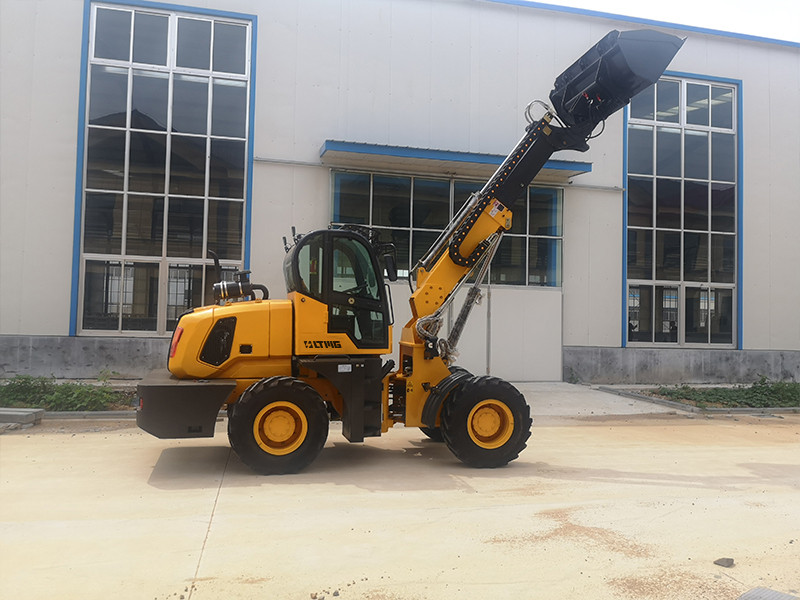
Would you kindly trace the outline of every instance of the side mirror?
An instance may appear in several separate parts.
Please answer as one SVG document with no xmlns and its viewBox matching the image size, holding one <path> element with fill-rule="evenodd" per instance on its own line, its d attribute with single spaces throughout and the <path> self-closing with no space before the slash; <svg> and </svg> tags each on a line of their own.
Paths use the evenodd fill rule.
<svg viewBox="0 0 800 600">
<path fill-rule="evenodd" d="M 398 280 L 398 276 L 397 270 L 394 253 L 387 253 L 383 255 L 383 257 L 388 281 L 394 282 Z"/>
</svg>

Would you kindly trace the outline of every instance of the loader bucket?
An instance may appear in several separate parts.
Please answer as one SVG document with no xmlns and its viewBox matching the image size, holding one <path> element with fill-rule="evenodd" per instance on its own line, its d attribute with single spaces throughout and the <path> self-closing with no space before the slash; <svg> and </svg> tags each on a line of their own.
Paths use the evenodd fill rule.
<svg viewBox="0 0 800 600">
<path fill-rule="evenodd" d="M 657 81 L 686 40 L 676 36 L 652 30 L 612 31 L 605 36 L 572 65 L 556 78 L 550 99 L 559 118 L 569 127 L 578 127 L 590 133 L 596 125 L 627 104 L 632 97 Z"/>
</svg>

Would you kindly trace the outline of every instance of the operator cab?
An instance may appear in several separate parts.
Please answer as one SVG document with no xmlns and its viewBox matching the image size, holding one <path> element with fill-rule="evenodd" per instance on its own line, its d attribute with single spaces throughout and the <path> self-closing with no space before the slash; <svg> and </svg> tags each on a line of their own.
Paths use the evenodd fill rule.
<svg viewBox="0 0 800 600">
<path fill-rule="evenodd" d="M 301 237 L 288 252 L 284 260 L 284 272 L 288 293 L 296 292 L 309 297 L 327 306 L 328 314 L 327 333 L 344 333 L 358 349 L 387 348 L 390 339 L 389 328 L 392 320 L 390 300 L 375 250 L 369 240 L 356 231 L 337 229 L 316 231 Z"/>
</svg>

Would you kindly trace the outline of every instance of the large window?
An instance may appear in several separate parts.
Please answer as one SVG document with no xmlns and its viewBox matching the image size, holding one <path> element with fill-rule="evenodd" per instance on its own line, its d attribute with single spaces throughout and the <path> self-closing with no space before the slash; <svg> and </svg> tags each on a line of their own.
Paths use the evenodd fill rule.
<svg viewBox="0 0 800 600">
<path fill-rule="evenodd" d="M 99 4 L 92 5 L 86 90 L 85 143 L 82 200 L 80 330 L 164 333 L 173 328 L 178 316 L 188 308 L 210 302 L 215 275 L 207 251 L 216 252 L 228 277 L 243 261 L 249 120 L 251 20 Z"/>
<path fill-rule="evenodd" d="M 665 77 L 632 100 L 628 124 L 627 235 L 627 342 L 670 344 L 735 344 L 735 296 L 737 265 L 737 175 L 736 86 L 726 84 Z"/>
<path fill-rule="evenodd" d="M 471 194 L 480 190 L 485 183 L 462 180 L 335 171 L 333 175 L 333 222 L 337 224 L 362 224 L 381 230 L 383 241 L 395 243 L 399 275 L 405 276 L 430 247 Z M 512 229 L 505 234 L 491 265 L 489 279 L 494 284 L 552 286 L 561 286 L 562 240 L 562 202 L 560 190 L 547 188 L 531 187 L 525 190 L 510 208 L 513 212 Z"/>
</svg>

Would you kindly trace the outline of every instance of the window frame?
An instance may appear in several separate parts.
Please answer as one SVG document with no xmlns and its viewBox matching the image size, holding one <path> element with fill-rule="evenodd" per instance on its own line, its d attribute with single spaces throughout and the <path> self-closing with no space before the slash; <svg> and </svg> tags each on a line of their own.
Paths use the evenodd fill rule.
<svg viewBox="0 0 800 600">
<path fill-rule="evenodd" d="M 338 168 L 331 168 L 331 224 L 337 226 L 354 224 L 354 221 L 336 221 L 336 178 L 338 174 L 365 176 L 369 178 L 368 193 L 368 209 L 366 213 L 367 223 L 356 223 L 381 231 L 396 231 L 408 234 L 407 254 L 409 258 L 409 267 L 413 267 L 416 258 L 414 236 L 414 232 L 426 235 L 433 241 L 442 230 L 429 227 L 414 227 L 415 213 L 415 180 L 449 182 L 449 221 L 468 198 L 456 197 L 456 188 L 458 184 L 474 185 L 476 192 L 484 186 L 485 181 L 471 178 L 432 174 L 418 174 Z M 486 282 L 494 286 L 499 286 L 561 289 L 563 285 L 564 203 L 563 187 L 539 184 L 527 186 L 523 211 L 514 211 L 514 222 L 521 218 L 525 220 L 524 231 L 505 232 L 500 246 L 511 243 L 512 239 L 524 239 L 525 243 L 523 263 L 525 283 L 509 283 L 495 280 L 492 271 L 500 267 L 490 265 Z M 376 214 L 374 203 L 374 183 L 376 177 L 408 179 L 409 193 L 409 226 L 391 226 L 383 224 L 375 224 Z M 531 196 L 534 191 L 551 193 L 556 203 L 557 211 L 558 235 L 531 233 Z M 550 257 L 549 262 L 554 262 L 555 282 L 551 284 L 532 283 L 531 262 L 531 243 L 538 240 L 554 242 L 557 249 L 557 256 Z M 404 256 L 406 252 L 398 252 L 398 277 L 407 278 L 409 270 L 400 263 L 399 257 Z M 426 250 L 431 244 L 424 244 Z M 498 260 L 497 254 L 493 262 Z"/>
<path fill-rule="evenodd" d="M 624 146 L 623 177 L 625 182 L 623 217 L 624 222 L 622 267 L 623 271 L 622 347 L 742 348 L 741 306 L 742 280 L 742 106 L 742 81 L 680 73 L 666 72 L 661 80 L 679 82 L 679 114 L 677 120 L 658 120 L 657 96 L 652 116 L 639 119 L 633 116 L 631 106 L 626 106 L 624 113 Z M 678 326 L 677 339 L 673 341 L 656 340 L 656 294 L 652 293 L 650 342 L 630 339 L 631 314 L 638 309 L 631 304 L 633 289 L 649 285 L 652 290 L 674 288 L 678 290 L 677 306 Z M 663 176 L 658 173 L 657 132 L 659 127 L 680 128 L 681 140 L 679 158 L 681 167 L 679 176 Z M 679 227 L 660 227 L 657 221 L 658 213 L 657 183 L 661 179 L 678 181 L 680 190 Z M 652 127 L 652 166 L 648 173 L 630 171 L 629 132 L 643 127 Z M 659 233 L 674 233 L 680 236 L 678 279 L 658 279 L 658 237 Z M 629 223 L 631 194 L 630 177 L 650 180 L 652 187 L 650 224 L 642 225 Z M 631 232 L 650 232 L 650 278 L 629 277 L 629 242 Z M 686 145 L 684 140 L 687 133 L 707 132 L 707 177 L 689 177 L 686 173 Z M 733 135 L 733 181 L 714 179 L 712 139 L 714 134 Z M 687 227 L 686 214 L 686 182 L 707 184 L 706 227 Z M 731 297 L 730 342 L 713 342 L 714 332 L 711 326 L 714 302 L 709 299 L 718 292 Z M 687 333 L 687 303 L 696 289 L 705 294 L 706 341 L 692 341 Z M 715 185 L 731 185 L 733 189 L 733 231 L 714 227 L 713 194 Z M 686 235 L 701 238 L 705 236 L 706 277 L 702 279 L 687 279 Z M 714 280 L 713 247 L 719 237 L 732 239 L 734 265 L 730 266 L 731 281 Z M 691 86 L 706 86 L 708 90 L 707 125 L 689 122 L 687 103 L 687 93 Z M 715 88 L 727 88 L 732 92 L 730 127 L 714 126 L 711 106 Z"/>
<path fill-rule="evenodd" d="M 205 296 L 204 304 L 214 302 L 209 296 L 213 261 L 209 258 L 206 250 L 212 231 L 211 208 L 223 202 L 239 205 L 239 210 L 230 205 L 238 239 L 234 249 L 240 255 L 221 259 L 223 276 L 230 279 L 233 269 L 249 268 L 250 249 L 255 71 L 257 20 L 254 15 L 133 0 L 128 2 L 86 0 L 84 11 L 84 31 L 81 73 L 75 194 L 75 219 L 73 229 L 73 267 L 69 334 L 100 336 L 169 336 L 173 325 L 170 315 L 176 308 L 169 303 L 175 294 L 175 269 L 189 268 L 188 277 L 199 267 L 202 272 L 200 297 Z M 122 305 L 117 308 L 117 327 L 113 329 L 95 329 L 84 327 L 86 294 L 86 269 L 89 262 L 102 262 L 123 264 L 123 273 L 128 266 L 158 264 L 156 329 L 134 330 L 123 328 L 124 312 Z M 92 132 L 104 129 L 121 133 L 125 144 L 122 189 L 114 190 L 89 188 L 89 137 Z M 203 194 L 187 195 L 173 193 L 170 189 L 171 149 L 174 135 L 185 135 L 204 140 L 206 153 Z M 191 134 L 174 131 L 170 126 L 173 110 L 172 102 L 174 81 L 180 76 L 205 77 L 208 92 L 205 133 Z M 88 213 L 86 205 L 87 196 L 95 193 L 112 193 L 117 195 L 114 211 L 121 211 L 120 237 L 118 252 L 87 251 L 84 247 Z M 125 71 L 126 81 L 125 126 L 90 123 L 93 68 Z M 164 135 L 165 157 L 162 189 L 142 191 L 130 189 L 131 137 L 139 134 Z M 178 201 L 189 199 L 200 201 L 203 205 L 202 248 L 192 256 L 169 255 L 167 247 L 169 236 L 170 199 Z M 167 79 L 166 121 L 162 130 L 133 127 L 131 120 L 134 80 L 138 76 L 153 73 Z M 130 252 L 125 243 L 134 230 L 129 231 L 129 200 L 143 198 L 161 202 L 160 254 L 142 255 Z M 178 67 L 176 63 L 178 21 L 185 18 L 206 20 L 211 26 L 210 60 L 207 71 Z M 240 194 L 214 195 L 210 158 L 212 139 L 240 142 L 243 152 Z M 244 87 L 244 109 L 239 119 L 245 121 L 242 136 L 219 135 L 212 130 L 214 89 L 220 81 Z M 96 31 L 98 10 L 127 12 L 130 29 L 127 59 L 96 57 Z M 135 26 L 138 14 L 166 17 L 166 64 L 153 64 L 134 61 Z M 244 40 L 238 47 L 244 50 L 244 72 L 215 71 L 213 33 L 219 25 L 233 25 L 243 27 Z"/>
</svg>

